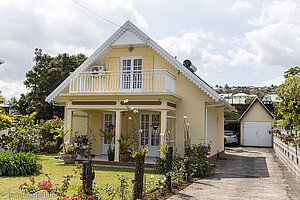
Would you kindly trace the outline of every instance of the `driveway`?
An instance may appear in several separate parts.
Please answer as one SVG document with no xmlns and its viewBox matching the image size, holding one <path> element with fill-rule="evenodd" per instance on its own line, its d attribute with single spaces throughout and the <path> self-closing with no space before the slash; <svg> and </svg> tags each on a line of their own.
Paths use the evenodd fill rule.
<svg viewBox="0 0 300 200">
<path fill-rule="evenodd" d="M 224 157 L 215 161 L 216 169 L 215 174 L 209 177 L 199 180 L 177 194 L 169 198 L 169 200 L 193 199 L 227 199 L 243 199 L 247 200 L 252 199 L 268 199 L 277 200 L 300 199 L 300 184 L 288 170 L 284 164 L 277 158 L 272 148 L 231 147 L 226 150 Z"/>
</svg>

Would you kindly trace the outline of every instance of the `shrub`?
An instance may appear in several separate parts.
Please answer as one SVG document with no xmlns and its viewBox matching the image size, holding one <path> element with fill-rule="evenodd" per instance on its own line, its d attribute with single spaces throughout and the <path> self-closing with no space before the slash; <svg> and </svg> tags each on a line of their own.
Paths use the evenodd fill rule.
<svg viewBox="0 0 300 200">
<path fill-rule="evenodd" d="M 63 129 L 63 120 L 59 118 L 56 116 L 54 116 L 54 118 L 45 122 L 41 120 L 39 124 L 38 133 L 38 134 L 40 137 L 40 145 L 41 149 L 39 149 L 43 152 L 50 153 L 56 153 L 60 151 L 61 144 L 63 143 L 63 137 L 59 137 L 56 139 L 54 139 L 54 133 L 51 133 L 51 130 L 56 129 Z"/>
<path fill-rule="evenodd" d="M 40 148 L 39 141 L 38 130 L 39 126 L 37 125 L 35 121 L 35 117 L 36 113 L 32 113 L 34 114 L 24 116 L 20 116 L 17 118 L 17 122 L 8 134 L 9 135 L 2 135 L 0 139 L 1 146 L 3 149 L 18 152 L 22 151 L 23 152 L 39 152 L 39 146 Z"/>
<path fill-rule="evenodd" d="M 42 167 L 41 163 L 39 163 L 39 159 L 38 156 L 34 154 L 29 152 L 25 153 L 26 152 L 21 152 L 15 153 L 17 152 L 2 151 L 4 152 L 0 152 L 0 176 L 20 176 L 35 175 L 39 173 Z"/>
<path fill-rule="evenodd" d="M 202 144 L 197 144 L 199 145 L 194 145 L 192 146 L 191 157 L 203 158 L 203 159 L 207 158 L 208 155 L 210 155 L 211 149 L 211 147 L 209 143 L 208 145 Z"/>
<path fill-rule="evenodd" d="M 0 107 L 0 131 L 7 128 L 11 128 L 14 122 L 14 118 L 7 115 L 3 113 L 2 112 Z"/>
<path fill-rule="evenodd" d="M 191 172 L 192 173 L 194 177 L 204 177 L 214 172 L 214 169 L 207 160 L 203 159 L 195 158 L 196 157 L 192 158 L 191 157 L 191 162 L 190 166 Z"/>
<path fill-rule="evenodd" d="M 166 158 L 157 158 L 156 161 L 154 168 L 156 173 L 159 174 L 165 174 L 166 172 Z M 183 164 L 184 162 L 182 158 L 178 157 L 174 157 L 172 163 L 172 171 L 177 172 L 181 169 L 183 168 Z"/>
</svg>

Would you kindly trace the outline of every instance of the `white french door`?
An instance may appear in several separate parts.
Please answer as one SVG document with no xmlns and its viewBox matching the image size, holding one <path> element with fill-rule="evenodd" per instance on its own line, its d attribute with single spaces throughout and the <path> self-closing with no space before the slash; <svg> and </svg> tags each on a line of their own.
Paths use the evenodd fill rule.
<svg viewBox="0 0 300 200">
<path fill-rule="evenodd" d="M 140 58 L 134 57 L 136 58 L 122 58 L 121 61 L 121 83 L 120 81 L 121 86 L 120 87 L 122 91 L 137 91 L 141 89 L 142 81 L 142 71 L 141 73 L 142 67 L 142 59 Z"/>
<path fill-rule="evenodd" d="M 141 146 L 145 146 L 148 145 L 149 151 L 148 151 L 151 157 L 155 157 L 159 156 L 159 147 L 160 127 L 160 114 L 154 113 L 141 113 L 140 116 L 140 126 L 142 131 L 140 135 L 140 142 Z"/>
<path fill-rule="evenodd" d="M 108 132 L 112 129 L 115 129 L 116 119 L 116 114 L 112 112 L 105 112 L 104 111 L 102 120 L 103 118 L 102 130 Z M 102 138 L 101 153 L 103 154 L 107 154 L 108 147 L 109 145 L 107 140 L 103 137 Z M 114 147 L 114 143 L 113 141 L 112 148 Z"/>
</svg>

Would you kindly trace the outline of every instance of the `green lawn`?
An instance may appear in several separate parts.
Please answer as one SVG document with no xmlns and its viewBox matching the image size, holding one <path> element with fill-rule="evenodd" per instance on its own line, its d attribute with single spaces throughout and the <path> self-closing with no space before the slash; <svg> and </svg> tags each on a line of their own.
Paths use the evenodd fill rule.
<svg viewBox="0 0 300 200">
<path fill-rule="evenodd" d="M 42 155 L 41 158 L 41 162 L 43 166 L 42 173 L 46 173 L 50 175 L 52 184 L 54 185 L 61 185 L 62 177 L 68 175 L 73 175 L 74 173 L 72 169 L 75 169 L 75 165 L 64 165 L 62 160 L 58 159 L 54 159 L 54 156 Z M 94 182 L 101 188 L 105 187 L 107 185 L 115 187 L 119 185 L 119 182 L 116 175 L 122 175 L 130 179 L 134 177 L 134 169 L 123 168 L 107 167 L 95 167 L 95 178 Z M 29 177 L 0 177 L 0 199 L 23 199 L 21 198 L 12 198 L 12 196 L 8 197 L 8 194 L 16 193 L 21 194 L 23 193 L 19 189 L 19 185 L 25 182 L 29 182 Z M 78 175 L 70 181 L 69 194 L 74 194 L 81 183 Z M 156 179 L 162 176 L 158 175 L 151 170 L 145 170 L 145 175 L 148 180 L 152 174 Z M 37 182 L 48 179 L 42 174 L 35 176 L 36 183 Z M 101 189 L 101 194 L 104 194 Z M 45 199 L 44 197 L 39 199 Z"/>
</svg>

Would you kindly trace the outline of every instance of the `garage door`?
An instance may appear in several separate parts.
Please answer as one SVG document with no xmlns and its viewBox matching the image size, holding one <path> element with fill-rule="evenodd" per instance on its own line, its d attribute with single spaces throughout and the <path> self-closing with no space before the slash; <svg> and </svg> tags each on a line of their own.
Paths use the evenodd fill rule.
<svg viewBox="0 0 300 200">
<path fill-rule="evenodd" d="M 272 145 L 272 140 L 271 136 L 268 132 L 271 128 L 272 127 L 272 123 L 270 122 L 244 122 L 244 145 L 247 146 L 256 146 L 271 147 Z"/>
</svg>

